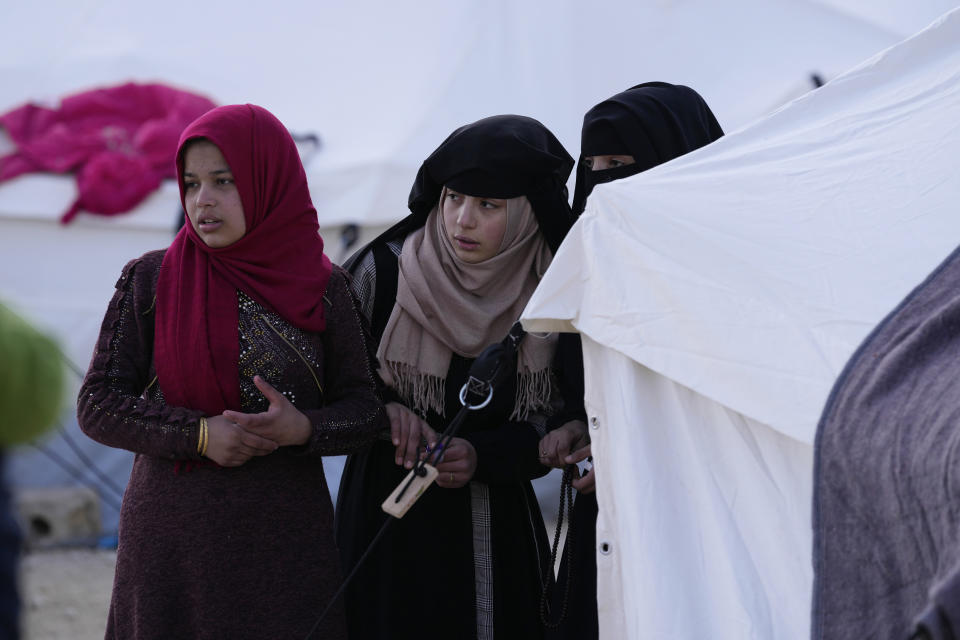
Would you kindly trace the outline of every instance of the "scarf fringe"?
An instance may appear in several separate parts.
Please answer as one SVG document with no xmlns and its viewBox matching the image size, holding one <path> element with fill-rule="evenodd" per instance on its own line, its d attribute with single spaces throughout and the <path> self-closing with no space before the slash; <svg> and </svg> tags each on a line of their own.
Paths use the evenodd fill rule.
<svg viewBox="0 0 960 640">
<path fill-rule="evenodd" d="M 393 379 L 393 385 L 398 394 L 408 403 L 415 412 L 424 417 L 430 409 L 441 415 L 445 415 L 445 379 L 440 377 L 423 373 L 407 363 L 387 361 L 386 365 Z"/>
<path fill-rule="evenodd" d="M 510 417 L 511 420 L 526 421 L 531 413 L 545 411 L 550 407 L 552 385 L 551 372 L 548 366 L 538 371 L 530 371 L 518 372 L 517 376 L 514 409 Z"/>
<path fill-rule="evenodd" d="M 418 414 L 425 416 L 430 409 L 441 415 L 445 415 L 445 398 L 446 382 L 444 378 L 423 373 L 407 363 L 387 361 L 386 365 L 392 378 L 393 387 L 400 397 Z M 525 371 L 517 373 L 514 407 L 509 419 L 524 421 L 528 419 L 531 413 L 542 412 L 549 413 L 552 390 L 552 375 L 548 367 L 537 371 Z"/>
</svg>

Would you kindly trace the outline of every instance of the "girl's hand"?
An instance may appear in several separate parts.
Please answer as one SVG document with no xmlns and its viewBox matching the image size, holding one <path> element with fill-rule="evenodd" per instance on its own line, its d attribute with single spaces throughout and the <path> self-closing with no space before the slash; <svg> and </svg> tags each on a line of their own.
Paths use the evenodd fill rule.
<svg viewBox="0 0 960 640">
<path fill-rule="evenodd" d="M 228 410 L 223 413 L 223 417 L 236 424 L 245 431 L 273 442 L 279 446 L 302 445 L 307 443 L 312 433 L 313 429 L 307 416 L 294 407 L 284 396 L 258 375 L 253 380 L 255 385 L 269 402 L 269 408 L 263 413 L 249 414 Z"/>
<path fill-rule="evenodd" d="M 422 439 L 426 441 L 431 448 L 436 445 L 437 436 L 433 429 L 423 420 L 404 405 L 394 402 L 385 404 L 386 413 L 390 421 L 392 442 L 396 447 L 395 463 L 401 465 L 410 470 L 419 457 L 419 451 Z"/>
<path fill-rule="evenodd" d="M 591 467 L 589 471 L 581 477 L 573 480 L 570 484 L 581 493 L 586 494 L 595 492 L 595 468 Z M 565 457 L 566 464 L 575 464 L 591 456 L 591 446 L 588 444 L 571 454 Z"/>
<path fill-rule="evenodd" d="M 588 443 L 586 423 L 580 420 L 572 420 L 546 434 L 539 443 L 539 462 L 545 466 L 556 468 L 562 468 L 567 464 L 564 460 L 571 452 L 576 450 Z"/>
<path fill-rule="evenodd" d="M 461 438 L 453 437 L 449 442 L 443 453 L 442 461 L 436 466 L 439 473 L 436 482 L 438 486 L 445 488 L 458 488 L 467 484 L 475 473 L 477 465 L 477 456 L 473 445 L 468 441 Z"/>
<path fill-rule="evenodd" d="M 245 463 L 252 457 L 266 455 L 275 451 L 278 446 L 276 442 L 246 431 L 232 421 L 221 415 L 207 418 L 208 438 L 206 457 L 222 466 L 229 467 L 239 466 Z"/>
</svg>

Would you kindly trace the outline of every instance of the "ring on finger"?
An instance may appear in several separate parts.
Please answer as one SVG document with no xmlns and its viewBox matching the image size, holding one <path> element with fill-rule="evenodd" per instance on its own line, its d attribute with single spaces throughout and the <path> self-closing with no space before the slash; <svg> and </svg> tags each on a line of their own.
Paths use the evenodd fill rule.
<svg viewBox="0 0 960 640">
<path fill-rule="evenodd" d="M 454 473 L 452 472 L 450 472 L 449 477 L 449 482 L 452 483 L 454 482 Z"/>
</svg>

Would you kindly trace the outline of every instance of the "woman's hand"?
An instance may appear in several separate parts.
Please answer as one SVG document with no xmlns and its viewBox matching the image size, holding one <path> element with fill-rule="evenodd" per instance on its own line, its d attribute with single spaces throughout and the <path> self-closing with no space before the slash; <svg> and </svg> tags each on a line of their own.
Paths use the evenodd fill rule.
<svg viewBox="0 0 960 640">
<path fill-rule="evenodd" d="M 392 442 L 396 447 L 395 463 L 401 465 L 410 470 L 419 457 L 419 451 L 422 439 L 426 441 L 431 448 L 435 446 L 437 441 L 437 436 L 433 429 L 423 420 L 404 405 L 394 402 L 390 402 L 385 405 L 386 412 L 390 421 Z"/>
<path fill-rule="evenodd" d="M 274 442 L 279 446 L 302 445 L 307 443 L 312 433 L 312 426 L 307 416 L 294 407 L 284 396 L 258 375 L 253 378 L 254 383 L 270 404 L 265 412 L 249 414 L 228 410 L 223 413 L 223 417 L 236 424 L 245 431 Z"/>
<path fill-rule="evenodd" d="M 587 427 L 585 422 L 580 420 L 572 420 L 546 434 L 539 443 L 539 460 L 542 465 L 557 468 L 563 468 L 567 463 L 563 460 L 574 451 L 582 447 L 589 442 L 587 435 Z"/>
<path fill-rule="evenodd" d="M 477 464 L 477 455 L 473 446 L 469 441 L 455 437 L 450 439 L 440 463 L 436 467 L 439 473 L 436 481 L 437 485 L 443 488 L 458 488 L 467 484 L 475 473 Z"/>
<path fill-rule="evenodd" d="M 571 482 L 571 486 L 576 489 L 581 493 L 586 494 L 595 492 L 595 470 L 592 466 L 587 473 Z M 575 464 L 591 456 L 591 446 L 588 444 L 573 453 L 565 457 L 566 464 Z"/>
<path fill-rule="evenodd" d="M 276 442 L 246 431 L 227 418 L 222 415 L 207 418 L 208 438 L 206 457 L 222 466 L 229 467 L 239 466 L 245 463 L 252 457 L 266 455 L 275 451 L 278 446 Z"/>
</svg>

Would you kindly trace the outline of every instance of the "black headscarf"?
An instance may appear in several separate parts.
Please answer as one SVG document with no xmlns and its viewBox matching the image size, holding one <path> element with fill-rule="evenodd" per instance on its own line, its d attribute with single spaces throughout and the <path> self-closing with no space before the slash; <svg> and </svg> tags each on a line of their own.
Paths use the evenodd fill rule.
<svg viewBox="0 0 960 640">
<path fill-rule="evenodd" d="M 458 128 L 424 161 L 416 177 L 408 199 L 411 214 L 382 234 L 368 246 L 397 238 L 402 238 L 424 225 L 429 213 L 438 202 L 443 187 L 447 186 L 466 195 L 506 199 L 525 195 L 530 202 L 540 229 L 554 254 L 575 220 L 567 201 L 566 181 L 575 163 L 558 139 L 542 124 L 533 118 L 515 115 L 500 115 L 486 118 Z"/>
<path fill-rule="evenodd" d="M 582 129 L 581 154 L 577 167 L 576 184 L 572 209 L 576 216 L 582 213 L 587 199 L 595 185 L 636 174 L 706 145 L 724 135 L 713 113 L 700 95 L 689 87 L 660 82 L 650 82 L 635 86 L 600 103 L 586 113 Z M 611 169 L 592 171 L 585 165 L 583 157 L 597 155 L 632 155 L 637 163 Z"/>
</svg>

